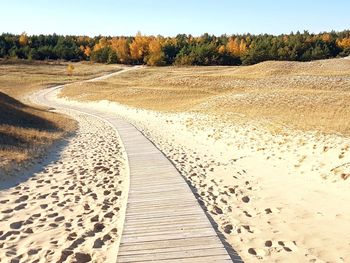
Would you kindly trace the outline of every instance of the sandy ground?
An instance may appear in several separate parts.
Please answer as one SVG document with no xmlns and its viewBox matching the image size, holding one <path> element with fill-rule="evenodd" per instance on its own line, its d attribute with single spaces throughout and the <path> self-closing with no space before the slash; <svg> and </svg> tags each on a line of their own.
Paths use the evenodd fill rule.
<svg viewBox="0 0 350 263">
<path fill-rule="evenodd" d="M 250 123 L 242 124 L 227 123 L 222 120 L 194 113 L 168 114 L 129 108 L 118 104 L 106 101 L 82 103 L 59 99 L 60 102 L 80 107 L 86 107 L 117 114 L 133 123 L 141 130 L 171 159 L 182 174 L 193 187 L 200 201 L 218 225 L 218 230 L 224 234 L 227 240 L 238 252 L 246 262 L 350 262 L 350 195 L 348 190 L 350 179 L 346 180 L 350 173 L 350 139 L 337 135 L 325 135 L 286 130 L 278 134 Z"/>
<path fill-rule="evenodd" d="M 102 121 L 93 117 L 70 111 L 64 111 L 78 121 L 79 127 L 75 135 L 68 139 L 49 156 L 47 160 L 43 160 L 44 168 L 33 168 L 33 174 L 29 177 L 22 177 L 18 175 L 1 182 L 0 195 L 0 262 L 89 262 L 115 262 L 119 245 L 124 216 L 126 199 L 127 173 L 125 158 L 119 138 L 114 128 Z M 12 185 L 21 181 L 16 187 Z"/>
</svg>

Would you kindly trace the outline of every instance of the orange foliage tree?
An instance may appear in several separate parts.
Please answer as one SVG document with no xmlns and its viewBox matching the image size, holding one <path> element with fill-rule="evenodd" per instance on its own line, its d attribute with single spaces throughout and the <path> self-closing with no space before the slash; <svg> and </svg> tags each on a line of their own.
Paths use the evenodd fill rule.
<svg viewBox="0 0 350 263">
<path fill-rule="evenodd" d="M 24 32 L 20 35 L 19 40 L 19 44 L 22 46 L 24 46 L 28 44 L 28 37 L 26 33 Z"/>
<path fill-rule="evenodd" d="M 325 42 L 330 42 L 332 40 L 332 36 L 328 33 L 325 33 L 321 35 L 321 39 Z"/>
<path fill-rule="evenodd" d="M 150 37 L 142 36 L 140 32 L 138 32 L 134 38 L 133 42 L 131 43 L 129 47 L 130 49 L 130 54 L 131 58 L 139 63 L 140 63 L 144 62 L 142 60 L 147 56 L 149 51 L 149 47 Z"/>
<path fill-rule="evenodd" d="M 147 65 L 154 66 L 160 66 L 165 64 L 165 55 L 163 51 L 162 50 L 162 39 L 158 38 L 153 38 L 149 43 L 149 54 L 146 60 Z"/>
<path fill-rule="evenodd" d="M 116 52 L 118 59 L 120 63 L 128 63 L 130 59 L 130 54 L 129 56 L 130 51 L 128 42 L 126 38 L 125 37 L 121 37 L 119 38 L 112 38 L 110 42 L 111 48 Z"/>
<path fill-rule="evenodd" d="M 90 57 L 91 55 L 91 48 L 88 46 L 84 48 L 84 54 L 86 57 Z"/>
<path fill-rule="evenodd" d="M 96 51 L 97 51 L 108 46 L 108 42 L 107 38 L 104 37 L 100 39 L 98 43 L 94 46 L 93 50 Z"/>
<path fill-rule="evenodd" d="M 225 45 L 221 45 L 218 49 L 218 51 L 220 54 L 224 54 L 226 52 L 226 48 Z"/>
<path fill-rule="evenodd" d="M 340 48 L 345 49 L 346 49 L 350 48 L 350 37 L 346 37 L 348 38 L 344 38 L 340 40 L 337 40 L 337 44 Z"/>
<path fill-rule="evenodd" d="M 247 50 L 247 45 L 245 40 L 243 39 L 239 40 L 238 38 L 230 38 L 226 46 L 226 50 L 233 55 L 238 56 L 240 56 L 244 54 Z"/>
</svg>

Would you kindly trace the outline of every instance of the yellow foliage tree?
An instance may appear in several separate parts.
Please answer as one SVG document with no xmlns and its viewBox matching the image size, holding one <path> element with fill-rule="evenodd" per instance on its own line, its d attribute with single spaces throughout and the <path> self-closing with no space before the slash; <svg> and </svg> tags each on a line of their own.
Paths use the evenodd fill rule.
<svg viewBox="0 0 350 263">
<path fill-rule="evenodd" d="M 237 38 L 230 38 L 226 46 L 227 51 L 232 54 L 234 55 L 238 55 L 239 53 L 239 42 Z"/>
<path fill-rule="evenodd" d="M 129 47 L 127 39 L 123 37 L 119 37 L 121 38 L 112 38 L 112 40 L 110 42 L 112 50 L 116 52 L 119 60 L 122 63 L 126 63 L 128 62 L 130 58 L 129 53 Z"/>
<path fill-rule="evenodd" d="M 218 51 L 221 55 L 222 54 L 226 52 L 226 48 L 225 45 L 221 45 L 218 49 Z"/>
<path fill-rule="evenodd" d="M 247 49 L 247 44 L 245 40 L 243 39 L 241 39 L 239 48 L 240 52 L 240 55 L 244 55 L 242 54 L 246 53 Z"/>
<path fill-rule="evenodd" d="M 162 50 L 161 39 L 159 38 L 153 38 L 149 43 L 149 55 L 147 58 L 147 65 L 153 66 L 157 66 L 164 65 L 165 63 L 164 56 L 165 56 L 163 51 Z"/>
<path fill-rule="evenodd" d="M 91 48 L 88 46 L 87 45 L 84 49 L 84 54 L 86 57 L 90 57 L 91 53 Z"/>
<path fill-rule="evenodd" d="M 344 38 L 340 40 L 337 40 L 337 44 L 340 48 L 345 49 L 350 48 L 350 37 L 346 37 L 348 38 Z"/>
<path fill-rule="evenodd" d="M 230 38 L 226 46 L 226 50 L 233 55 L 238 56 L 240 56 L 245 53 L 247 49 L 247 45 L 245 40 L 243 39 L 239 40 L 238 38 Z"/>
<path fill-rule="evenodd" d="M 133 42 L 131 43 L 129 47 L 130 49 L 130 55 L 132 59 L 140 61 L 148 55 L 148 52 L 150 37 L 142 36 L 140 32 L 138 32 L 134 38 Z"/>
<path fill-rule="evenodd" d="M 321 35 L 321 39 L 325 42 L 330 42 L 332 38 L 332 37 L 329 33 L 325 33 Z"/>
<path fill-rule="evenodd" d="M 28 44 L 28 37 L 26 33 L 24 32 L 20 35 L 19 40 L 19 42 L 21 46 L 24 46 Z"/>
<path fill-rule="evenodd" d="M 91 48 L 88 46 L 84 47 L 86 46 L 81 45 L 79 48 L 84 54 L 86 57 L 90 57 L 91 53 Z"/>
<path fill-rule="evenodd" d="M 74 66 L 72 64 L 68 64 L 67 69 L 67 74 L 70 76 L 72 76 L 74 70 Z"/>
<path fill-rule="evenodd" d="M 108 46 L 108 40 L 105 37 L 101 38 L 97 44 L 96 43 L 93 49 L 94 51 L 98 51 L 98 50 Z"/>
</svg>

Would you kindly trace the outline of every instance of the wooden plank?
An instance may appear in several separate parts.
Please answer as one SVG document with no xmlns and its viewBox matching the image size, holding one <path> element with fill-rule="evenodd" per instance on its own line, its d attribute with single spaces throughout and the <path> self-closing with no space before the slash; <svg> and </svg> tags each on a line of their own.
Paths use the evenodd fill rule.
<svg viewBox="0 0 350 263">
<path fill-rule="evenodd" d="M 213 237 L 198 237 L 184 238 L 164 240 L 151 241 L 147 242 L 142 242 L 124 243 L 123 246 L 123 251 L 131 251 L 146 250 L 165 249 L 183 247 L 190 247 L 194 245 L 203 246 L 207 244 L 211 244 L 211 245 L 215 244 L 221 247 L 221 243 L 216 242 L 218 241 L 216 236 Z"/>
<path fill-rule="evenodd" d="M 123 230 L 123 234 L 134 233 L 136 233 L 149 232 L 153 230 L 156 231 L 162 231 L 170 229 L 176 229 L 177 232 L 179 228 L 180 229 L 184 229 L 185 230 L 189 228 L 201 228 L 208 227 L 208 224 L 205 222 L 199 222 L 195 223 L 189 222 L 185 222 L 181 223 L 177 223 L 174 227 L 172 223 L 171 223 L 160 225 L 159 224 L 153 225 L 143 225 L 129 226 L 127 230 L 126 228 L 124 232 Z"/>
<path fill-rule="evenodd" d="M 135 204 L 136 203 L 128 203 L 128 207 L 130 210 L 133 209 L 142 209 L 142 208 L 146 209 L 150 207 L 151 205 L 155 210 L 155 208 L 160 207 L 160 208 L 173 207 L 173 204 L 170 204 L 167 202 L 158 203 L 154 204 L 154 202 L 150 201 L 144 202 L 139 202 Z M 182 203 L 178 206 L 183 206 L 192 205 L 193 203 L 189 201 L 185 200 L 183 201 L 185 202 L 180 202 Z"/>
<path fill-rule="evenodd" d="M 157 225 L 161 226 L 162 225 L 169 225 L 169 227 L 170 227 L 175 224 L 185 223 L 189 222 L 193 223 L 197 223 L 201 222 L 201 218 L 200 217 L 194 218 L 190 217 L 192 218 L 186 217 L 188 218 L 180 218 L 182 219 L 177 218 L 170 221 L 169 220 L 168 218 L 160 218 L 155 220 L 153 218 L 145 220 L 135 220 L 133 221 L 129 219 L 127 221 L 128 226 L 130 227 L 137 226 L 141 226 L 139 227 L 146 225 L 150 226 Z"/>
<path fill-rule="evenodd" d="M 158 216 L 165 213 L 171 213 L 173 217 L 175 214 L 176 213 L 180 212 L 180 213 L 184 210 L 189 211 L 187 210 L 191 210 L 194 212 L 200 212 L 200 210 L 197 210 L 189 205 L 187 206 L 182 206 L 179 210 L 178 208 L 166 207 L 162 208 L 162 207 L 155 207 L 150 206 L 146 208 L 140 209 L 136 209 L 134 208 L 129 210 L 128 212 L 128 216 L 133 217 L 133 216 L 137 217 L 146 213 L 151 209 L 153 210 L 153 215 L 157 215 Z"/>
<path fill-rule="evenodd" d="M 139 255 L 153 253 L 162 253 L 177 252 L 185 250 L 195 250 L 202 249 L 217 248 L 221 248 L 217 242 L 209 244 L 207 243 L 190 245 L 184 246 L 185 245 L 177 246 L 166 247 L 164 248 L 160 247 L 155 247 L 151 249 L 147 249 L 127 250 L 123 250 L 125 251 L 119 253 L 119 256 L 129 255 L 133 255 L 137 254 Z"/>
<path fill-rule="evenodd" d="M 220 256 L 223 258 L 229 258 L 227 254 L 224 249 L 220 248 L 206 248 L 208 249 L 203 249 L 187 250 L 170 252 L 160 253 L 135 254 L 129 255 L 122 255 L 118 257 L 119 262 L 131 262 L 139 260 L 147 261 L 177 259 L 194 259 L 192 258 L 207 256 L 205 257 L 214 256 Z"/>
<path fill-rule="evenodd" d="M 118 260 L 118 262 L 123 263 L 142 263 L 146 262 L 159 263 L 186 263 L 190 262 L 193 263 L 203 263 L 232 262 L 232 260 L 228 257 L 230 256 L 225 256 L 219 255 L 221 256 L 204 256 L 188 258 L 165 259 L 157 260 L 133 260 L 131 261 L 127 259 L 128 260 Z"/>
<path fill-rule="evenodd" d="M 208 225 L 203 223 L 204 224 L 193 227 L 193 225 L 185 226 L 187 225 L 170 227 L 169 226 L 161 228 L 160 226 L 157 230 L 157 228 L 150 228 L 146 229 L 144 228 L 140 230 L 136 230 L 135 228 L 129 228 L 122 234 L 127 234 L 128 237 L 136 236 L 158 235 L 165 232 L 170 233 L 186 233 L 203 232 L 207 230 L 208 229 Z M 145 231 L 142 234 L 141 231 Z"/>
</svg>

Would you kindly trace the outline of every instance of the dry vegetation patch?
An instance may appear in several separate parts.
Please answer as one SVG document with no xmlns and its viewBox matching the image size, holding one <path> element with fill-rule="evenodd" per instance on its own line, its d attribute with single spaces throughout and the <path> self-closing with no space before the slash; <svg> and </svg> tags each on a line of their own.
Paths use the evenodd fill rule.
<svg viewBox="0 0 350 263">
<path fill-rule="evenodd" d="M 76 128 L 75 122 L 62 115 L 50 112 L 46 109 L 24 104 L 18 100 L 35 91 L 46 87 L 95 77 L 119 70 L 122 67 L 116 66 L 85 63 L 74 63 L 74 69 L 72 73 L 67 71 L 69 63 L 63 62 L 36 62 L 12 60 L 0 60 L 0 168 L 7 170 L 19 166 L 25 165 L 29 159 L 40 157 L 53 142 L 71 132 Z"/>
<path fill-rule="evenodd" d="M 54 113 L 46 111 L 48 110 L 33 107 L 23 104 L 1 92 L 0 93 L 0 167 L 5 170 L 7 170 L 24 164 L 24 162 L 31 158 L 40 157 L 43 152 L 56 140 L 68 133 L 73 131 L 76 127 L 75 122 L 64 116 Z"/>
<path fill-rule="evenodd" d="M 114 65 L 93 64 L 86 62 L 73 63 L 63 62 L 48 62 L 8 60 L 0 60 L 0 91 L 14 97 L 19 98 L 36 90 L 50 86 L 72 82 L 96 77 L 119 70 L 122 67 Z M 74 64 L 74 69 L 71 75 L 67 69 L 69 64 Z"/>
<path fill-rule="evenodd" d="M 284 62 L 270 61 L 251 66 L 241 67 L 188 67 L 182 68 L 172 67 L 154 68 L 150 67 L 124 73 L 102 82 L 97 82 L 80 85 L 71 85 L 63 90 L 62 96 L 72 97 L 82 100 L 111 100 L 134 107 L 162 111 L 178 112 L 191 111 L 197 111 L 221 116 L 236 121 L 237 119 L 271 122 L 275 125 L 289 126 L 304 130 L 319 130 L 325 132 L 337 132 L 350 135 L 350 103 L 350 60 L 344 59 L 332 59 L 310 62 Z"/>
</svg>

